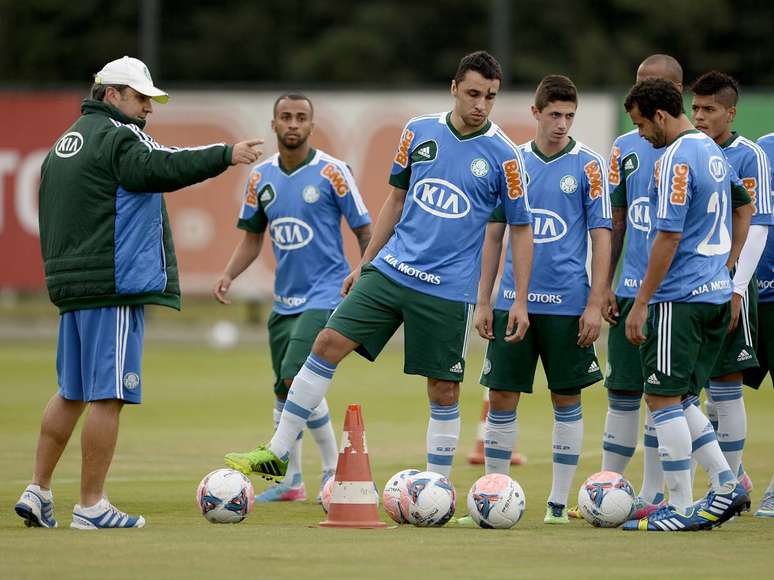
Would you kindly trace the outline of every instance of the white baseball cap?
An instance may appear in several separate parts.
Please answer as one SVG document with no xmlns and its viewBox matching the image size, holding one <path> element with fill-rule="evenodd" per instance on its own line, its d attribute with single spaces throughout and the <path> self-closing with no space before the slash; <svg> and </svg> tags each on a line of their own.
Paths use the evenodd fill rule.
<svg viewBox="0 0 774 580">
<path fill-rule="evenodd" d="M 127 85 L 143 95 L 147 96 L 160 103 L 166 103 L 169 99 L 168 94 L 155 87 L 148 68 L 141 60 L 127 56 L 107 63 L 95 76 L 95 83 L 105 85 Z"/>
</svg>

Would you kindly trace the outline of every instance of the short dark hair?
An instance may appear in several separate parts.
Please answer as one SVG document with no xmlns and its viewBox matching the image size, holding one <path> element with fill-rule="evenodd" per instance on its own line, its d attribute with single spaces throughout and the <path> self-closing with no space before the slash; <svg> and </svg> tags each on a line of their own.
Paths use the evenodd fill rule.
<svg viewBox="0 0 774 580">
<path fill-rule="evenodd" d="M 572 102 L 577 104 L 577 90 L 572 80 L 565 76 L 561 75 L 547 75 L 541 81 L 536 89 L 535 98 L 535 106 L 541 112 L 549 103 L 557 101 Z"/>
<path fill-rule="evenodd" d="M 672 56 L 664 54 L 653 54 L 644 59 L 638 68 L 649 67 L 661 67 L 665 78 L 674 82 L 682 84 L 683 80 L 683 69 L 677 60 Z"/>
<path fill-rule="evenodd" d="M 649 78 L 635 84 L 626 97 L 624 104 L 625 110 L 629 113 L 636 105 L 642 117 L 653 120 L 657 110 L 662 110 L 676 118 L 684 113 L 682 95 L 673 82 L 665 79 L 657 78 Z"/>
<path fill-rule="evenodd" d="M 486 79 L 502 81 L 503 76 L 501 67 L 498 61 L 492 55 L 485 51 L 478 51 L 465 55 L 460 61 L 453 80 L 457 83 L 462 81 L 468 71 L 473 71 L 477 72 Z"/>
<path fill-rule="evenodd" d="M 287 92 L 280 95 L 275 101 L 273 107 L 273 117 L 276 117 L 278 105 L 282 100 L 302 100 L 306 101 L 309 105 L 313 117 L 314 112 L 314 108 L 312 103 L 310 99 L 302 93 L 298 92 Z"/>
<path fill-rule="evenodd" d="M 91 87 L 90 94 L 90 99 L 97 101 L 104 101 L 105 95 L 108 87 L 113 87 L 121 93 L 128 88 L 128 85 L 116 84 L 100 84 L 96 83 Z"/>
<path fill-rule="evenodd" d="M 740 93 L 739 83 L 732 76 L 716 70 L 712 70 L 702 75 L 695 80 L 691 86 L 691 90 L 695 95 L 706 96 L 715 96 L 727 109 L 737 104 Z"/>
</svg>

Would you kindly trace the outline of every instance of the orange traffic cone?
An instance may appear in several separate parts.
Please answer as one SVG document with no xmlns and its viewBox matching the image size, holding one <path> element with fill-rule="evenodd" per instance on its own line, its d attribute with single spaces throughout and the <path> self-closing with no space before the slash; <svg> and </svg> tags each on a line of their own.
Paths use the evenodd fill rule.
<svg viewBox="0 0 774 580">
<path fill-rule="evenodd" d="M 484 446 L 484 442 L 486 427 L 487 416 L 489 411 L 489 406 L 488 389 L 484 387 L 484 399 L 480 422 L 477 431 L 477 438 L 473 452 L 468 457 L 468 463 L 474 465 L 481 465 L 485 463 Z M 525 456 L 513 450 L 511 457 L 510 465 L 521 465 L 526 463 L 526 456 Z"/>
<path fill-rule="evenodd" d="M 342 442 L 326 521 L 319 523 L 324 527 L 367 528 L 385 528 L 389 526 L 379 520 L 377 505 L 378 500 L 371 472 L 360 404 L 353 404 L 348 406 L 345 418 Z"/>
</svg>

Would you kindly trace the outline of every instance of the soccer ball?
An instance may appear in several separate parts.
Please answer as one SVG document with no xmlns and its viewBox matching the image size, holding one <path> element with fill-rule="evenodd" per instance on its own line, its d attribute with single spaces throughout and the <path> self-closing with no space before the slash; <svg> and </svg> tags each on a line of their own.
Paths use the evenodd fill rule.
<svg viewBox="0 0 774 580">
<path fill-rule="evenodd" d="M 409 522 L 419 527 L 442 526 L 449 521 L 455 512 L 456 502 L 456 493 L 452 484 L 446 477 L 433 472 L 425 471 L 406 477 L 406 484 L 408 518 Z"/>
<path fill-rule="evenodd" d="M 407 479 L 421 472 L 417 469 L 405 469 L 395 474 L 389 479 L 385 485 L 382 496 L 385 510 L 394 521 L 400 524 L 408 523 L 408 496 L 406 487 Z"/>
<path fill-rule="evenodd" d="M 196 497 L 198 506 L 206 519 L 212 523 L 239 523 L 253 510 L 254 492 L 252 483 L 246 476 L 234 470 L 222 468 L 211 472 L 204 477 L 198 487 Z"/>
<path fill-rule="evenodd" d="M 635 494 L 630 483 L 620 474 L 608 470 L 591 475 L 579 489 L 578 500 L 579 509 L 584 519 L 595 527 L 617 527 L 629 519 L 634 509 Z"/>
<path fill-rule="evenodd" d="M 526 507 L 525 495 L 519 483 L 504 474 L 489 474 L 478 479 L 470 489 L 467 499 L 469 515 L 481 528 L 490 528 L 507 529 L 513 527 L 521 518 Z"/>
<path fill-rule="evenodd" d="M 329 512 L 329 508 L 332 497 L 335 484 L 335 475 L 327 480 L 322 489 L 320 495 L 320 502 L 323 510 L 326 514 Z M 374 494 L 376 498 L 377 508 L 379 504 L 379 498 L 378 489 L 374 483 Z"/>
</svg>

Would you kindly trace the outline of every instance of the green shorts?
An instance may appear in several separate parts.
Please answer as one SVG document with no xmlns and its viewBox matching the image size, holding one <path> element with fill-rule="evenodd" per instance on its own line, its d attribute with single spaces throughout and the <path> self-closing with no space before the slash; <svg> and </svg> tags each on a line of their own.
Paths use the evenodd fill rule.
<svg viewBox="0 0 774 580">
<path fill-rule="evenodd" d="M 324 327 L 332 311 L 317 309 L 309 309 L 298 314 L 284 315 L 272 312 L 269 318 L 268 325 L 269 340 L 273 370 L 275 378 L 274 393 L 285 399 L 289 390 L 284 381 L 288 379 L 292 380 L 301 368 L 306 360 L 317 336 Z"/>
<path fill-rule="evenodd" d="M 404 324 L 404 372 L 442 380 L 461 382 L 464 377 L 465 362 L 473 312 L 473 305 L 440 298 L 419 292 L 395 282 L 369 264 L 363 267 L 361 276 L 349 294 L 336 309 L 328 322 L 327 327 L 358 343 L 357 352 L 373 362 L 401 324 Z"/>
<path fill-rule="evenodd" d="M 618 323 L 610 326 L 608 337 L 608 359 L 605 386 L 609 389 L 633 392 L 642 394 L 644 378 L 641 365 L 639 348 L 627 340 L 625 330 L 625 323 L 635 299 L 615 296 L 619 311 Z"/>
<path fill-rule="evenodd" d="M 712 378 L 723 376 L 732 373 L 741 372 L 750 368 L 755 368 L 759 366 L 759 362 L 756 356 L 755 347 L 757 343 L 758 314 L 757 309 L 757 280 L 754 276 L 742 300 L 739 321 L 735 330 L 729 334 L 726 334 L 719 356 L 711 375 Z"/>
<path fill-rule="evenodd" d="M 724 340 L 730 315 L 729 303 L 721 304 L 674 302 L 663 302 L 649 305 L 646 326 L 646 341 L 639 347 L 644 381 L 644 393 L 665 396 L 677 396 L 687 394 L 699 395 L 709 379 Z"/>
<path fill-rule="evenodd" d="M 563 395 L 577 395 L 584 388 L 602 379 L 594 346 L 581 347 L 576 344 L 579 327 L 579 316 L 529 314 L 530 325 L 523 340 L 517 343 L 509 343 L 504 340 L 508 317 L 508 311 L 495 310 L 493 323 L 495 339 L 488 343 L 480 383 L 493 390 L 532 393 L 534 378 L 538 357 L 541 359 L 550 391 Z"/>
<path fill-rule="evenodd" d="M 746 369 L 744 372 L 744 384 L 756 389 L 763 383 L 767 373 L 771 375 L 774 362 L 774 302 L 758 303 L 757 313 L 759 321 L 757 338 L 756 353 L 759 367 Z"/>
</svg>

